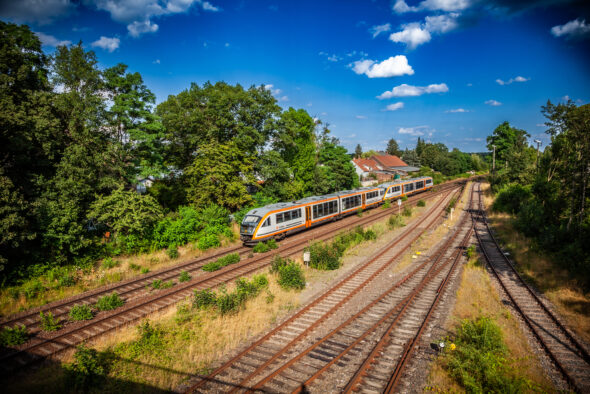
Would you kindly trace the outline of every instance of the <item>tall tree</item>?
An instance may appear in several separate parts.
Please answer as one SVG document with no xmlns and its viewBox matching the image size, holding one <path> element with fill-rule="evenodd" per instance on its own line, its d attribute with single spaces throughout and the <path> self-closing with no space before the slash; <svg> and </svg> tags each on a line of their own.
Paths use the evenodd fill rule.
<svg viewBox="0 0 590 394">
<path fill-rule="evenodd" d="M 504 163 L 509 155 L 514 151 L 520 152 L 526 145 L 527 137 L 531 137 L 526 131 L 511 127 L 508 122 L 502 122 L 494 131 L 492 135 L 487 137 L 487 148 L 491 151 L 493 150 L 493 146 L 495 145 L 496 159 L 497 163 Z"/>
<path fill-rule="evenodd" d="M 386 152 L 391 155 L 398 156 L 398 158 L 401 154 L 398 143 L 393 138 L 388 141 Z"/>
<path fill-rule="evenodd" d="M 358 159 L 362 157 L 363 153 L 363 152 L 362 148 L 360 144 L 357 144 L 356 148 L 355 149 L 355 158 Z"/>
</svg>

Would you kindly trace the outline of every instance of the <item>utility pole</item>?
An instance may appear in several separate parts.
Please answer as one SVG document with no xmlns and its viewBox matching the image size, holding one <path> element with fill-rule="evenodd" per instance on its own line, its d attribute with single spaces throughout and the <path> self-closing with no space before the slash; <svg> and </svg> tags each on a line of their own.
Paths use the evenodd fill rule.
<svg viewBox="0 0 590 394">
<path fill-rule="evenodd" d="M 496 145 L 492 145 L 493 147 L 493 161 L 492 172 L 496 171 L 495 170 L 495 155 Z"/>
<path fill-rule="evenodd" d="M 537 143 L 537 161 L 536 165 L 537 169 L 537 173 L 539 170 L 539 148 L 542 143 L 540 140 L 537 139 L 533 141 L 536 143 Z"/>
</svg>

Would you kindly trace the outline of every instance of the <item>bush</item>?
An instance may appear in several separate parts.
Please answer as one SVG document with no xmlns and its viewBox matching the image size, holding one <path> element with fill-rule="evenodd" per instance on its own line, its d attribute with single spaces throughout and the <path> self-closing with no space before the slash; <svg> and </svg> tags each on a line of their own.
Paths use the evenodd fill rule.
<svg viewBox="0 0 590 394">
<path fill-rule="evenodd" d="M 144 274 L 149 273 L 149 271 L 150 271 L 148 267 L 145 267 L 141 268 L 141 273 Z"/>
<path fill-rule="evenodd" d="M 21 345 L 27 341 L 29 337 L 28 329 L 23 325 L 12 327 L 4 327 L 0 333 L 0 345 L 4 347 Z"/>
<path fill-rule="evenodd" d="M 240 257 L 238 253 L 233 253 L 222 257 L 218 259 L 214 262 L 206 263 L 202 268 L 204 271 L 211 272 L 218 270 L 228 265 L 236 263 L 240 261 Z"/>
<path fill-rule="evenodd" d="M 124 299 L 123 301 L 115 291 L 111 295 L 107 295 L 99 298 L 96 304 L 96 308 L 100 311 L 104 311 L 116 309 L 124 304 Z"/>
<path fill-rule="evenodd" d="M 290 260 L 282 258 L 279 254 L 275 255 L 271 261 L 270 270 L 271 273 L 278 273 L 282 267 L 286 266 L 290 261 Z"/>
<path fill-rule="evenodd" d="M 333 246 L 334 245 L 321 242 L 318 242 L 311 245 L 308 249 L 310 253 L 310 267 L 317 269 L 324 270 L 334 270 L 340 268 L 340 260 L 341 254 L 338 248 Z"/>
<path fill-rule="evenodd" d="M 356 212 L 356 213 L 358 217 L 362 217 L 363 213 L 363 209 L 362 208 L 358 208 Z"/>
<path fill-rule="evenodd" d="M 33 298 L 37 297 L 39 293 L 45 290 L 45 288 L 39 279 L 34 279 L 32 280 L 27 282 L 23 285 L 22 290 L 27 300 L 33 299 Z"/>
<path fill-rule="evenodd" d="M 384 209 L 390 208 L 391 204 L 391 200 L 386 200 L 382 206 L 383 210 Z"/>
<path fill-rule="evenodd" d="M 164 289 L 168 289 L 174 286 L 175 284 L 175 282 L 171 280 L 166 282 L 165 282 L 161 284 L 161 288 Z"/>
<path fill-rule="evenodd" d="M 474 255 L 475 257 L 476 250 L 475 245 L 470 245 L 466 250 L 466 254 L 468 258 L 469 259 L 471 259 Z"/>
<path fill-rule="evenodd" d="M 445 363 L 450 375 L 454 378 L 469 392 L 522 392 L 527 391 L 527 380 L 514 376 L 506 358 L 507 351 L 503 341 L 501 329 L 494 321 L 486 317 L 481 317 L 475 320 L 463 320 L 457 332 L 456 345 L 456 350 L 446 353 Z"/>
<path fill-rule="evenodd" d="M 177 247 L 175 245 L 168 247 L 168 248 L 166 253 L 170 259 L 175 259 L 179 257 L 179 253 Z"/>
<path fill-rule="evenodd" d="M 269 249 L 269 250 L 273 250 L 278 248 L 278 245 L 276 240 L 275 239 L 271 239 L 267 241 L 266 244 Z"/>
<path fill-rule="evenodd" d="M 420 207 L 425 207 L 426 205 L 425 201 L 421 199 L 417 202 L 417 206 Z"/>
<path fill-rule="evenodd" d="M 388 227 L 391 229 L 393 229 L 397 227 L 403 227 L 404 225 L 402 217 L 399 215 L 391 215 L 388 219 Z"/>
<path fill-rule="evenodd" d="M 446 213 L 450 213 L 451 212 L 451 208 L 454 208 L 456 204 L 457 199 L 455 198 L 457 197 L 452 197 L 446 209 Z"/>
<path fill-rule="evenodd" d="M 61 328 L 61 326 L 55 319 L 51 311 L 46 313 L 40 312 L 40 321 L 41 329 L 44 331 L 50 332 L 52 331 L 56 331 Z"/>
<path fill-rule="evenodd" d="M 218 247 L 221 245 L 219 238 L 217 234 L 207 234 L 199 239 L 197 243 L 197 248 L 200 250 L 206 250 L 211 248 Z"/>
<path fill-rule="evenodd" d="M 150 324 L 149 320 L 145 320 L 137 326 L 139 337 L 140 338 L 130 344 L 129 349 L 132 357 L 137 357 L 144 354 L 154 355 L 161 351 L 164 344 L 163 337 L 164 332 L 161 329 Z"/>
<path fill-rule="evenodd" d="M 76 321 L 91 320 L 94 316 L 93 312 L 89 305 L 74 305 L 70 310 L 69 315 L 70 319 L 74 321 Z"/>
<path fill-rule="evenodd" d="M 532 195 L 530 187 L 524 187 L 519 184 L 514 184 L 505 187 L 500 190 L 492 206 L 495 211 L 504 212 L 512 214 L 515 214 L 519 212 L 523 204 L 524 204 L 531 199 Z"/>
<path fill-rule="evenodd" d="M 402 212 L 402 216 L 403 215 L 407 217 L 413 216 L 412 215 L 412 208 L 406 206 Z"/>
<path fill-rule="evenodd" d="M 377 239 L 377 235 L 375 231 L 371 229 L 369 229 L 364 232 L 364 239 L 367 240 L 375 240 Z"/>
<path fill-rule="evenodd" d="M 408 200 L 408 197 L 405 195 L 401 197 L 402 202 L 404 202 Z"/>
<path fill-rule="evenodd" d="M 132 263 L 130 263 L 129 266 L 129 268 L 135 271 L 137 271 L 143 268 L 140 265 Z"/>
<path fill-rule="evenodd" d="M 86 391 L 88 388 L 98 386 L 104 378 L 108 372 L 108 364 L 105 356 L 94 349 L 86 347 L 85 345 L 79 345 L 74 355 L 74 362 L 66 367 L 68 376 L 72 381 L 72 386 L 78 390 Z"/>
<path fill-rule="evenodd" d="M 269 251 L 270 249 L 270 247 L 264 242 L 259 242 L 253 247 L 252 251 L 255 253 L 265 253 Z"/>
<path fill-rule="evenodd" d="M 179 281 L 180 283 L 188 281 L 191 279 L 191 275 L 187 272 L 186 271 L 182 271 L 179 277 Z"/>
<path fill-rule="evenodd" d="M 119 262 L 114 260 L 110 257 L 106 258 L 105 258 L 102 263 L 101 266 L 103 269 L 110 269 L 115 267 L 119 265 L 120 264 Z"/>
<path fill-rule="evenodd" d="M 193 298 L 193 306 L 199 309 L 203 309 L 211 306 L 216 304 L 216 294 L 209 289 L 205 289 L 203 290 L 195 290 Z"/>
<path fill-rule="evenodd" d="M 293 289 L 300 290 L 305 288 L 306 282 L 303 271 L 299 265 L 295 262 L 288 260 L 287 263 L 279 267 L 278 271 L 279 277 L 278 282 L 281 287 L 285 289 Z"/>
<path fill-rule="evenodd" d="M 158 289 L 160 289 L 162 285 L 162 280 L 160 279 L 155 279 L 152 283 L 147 286 L 150 287 L 155 290 Z"/>
</svg>

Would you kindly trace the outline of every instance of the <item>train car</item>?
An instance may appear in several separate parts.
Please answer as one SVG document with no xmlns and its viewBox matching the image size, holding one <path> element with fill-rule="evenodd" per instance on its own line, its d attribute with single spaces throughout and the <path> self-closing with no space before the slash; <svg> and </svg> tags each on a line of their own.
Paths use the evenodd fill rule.
<svg viewBox="0 0 590 394">
<path fill-rule="evenodd" d="M 356 212 L 360 209 L 364 210 L 375 207 L 382 203 L 387 196 L 388 187 L 380 186 L 376 187 L 369 187 L 320 196 L 308 197 L 297 201 L 273 204 L 249 211 L 242 221 L 240 231 L 240 237 L 245 245 L 252 245 L 272 238 L 281 239 L 287 235 L 296 232 L 324 223 L 331 220 L 336 220 Z M 400 189 L 406 187 L 406 193 L 417 192 L 425 189 L 425 181 L 417 181 L 423 183 L 413 183 L 409 180 L 400 183 Z"/>
<path fill-rule="evenodd" d="M 433 186 L 433 181 L 431 177 L 421 177 L 405 180 L 399 180 L 381 185 L 383 187 L 386 189 L 385 195 L 383 201 L 400 198 L 403 196 L 407 196 L 424 191 L 431 189 Z"/>
</svg>

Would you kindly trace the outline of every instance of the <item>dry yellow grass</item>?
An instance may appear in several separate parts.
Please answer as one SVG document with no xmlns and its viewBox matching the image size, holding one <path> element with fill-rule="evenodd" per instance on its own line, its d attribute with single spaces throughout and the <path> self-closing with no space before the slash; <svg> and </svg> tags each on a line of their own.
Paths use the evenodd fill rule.
<svg viewBox="0 0 590 394">
<path fill-rule="evenodd" d="M 511 363 L 511 367 L 516 373 L 532 382 L 544 391 L 555 391 L 545 374 L 537 358 L 532 352 L 520 328 L 518 320 L 513 317 L 510 312 L 501 302 L 498 294 L 491 284 L 489 276 L 485 269 L 477 264 L 477 260 L 473 260 L 464 267 L 454 308 L 446 324 L 446 330 L 454 333 L 462 319 L 475 319 L 481 316 L 492 317 L 502 330 L 504 341 L 509 350 L 509 359 Z M 426 385 L 433 391 L 442 392 L 462 392 L 463 390 L 448 374 L 438 358 L 432 365 Z"/>
</svg>

